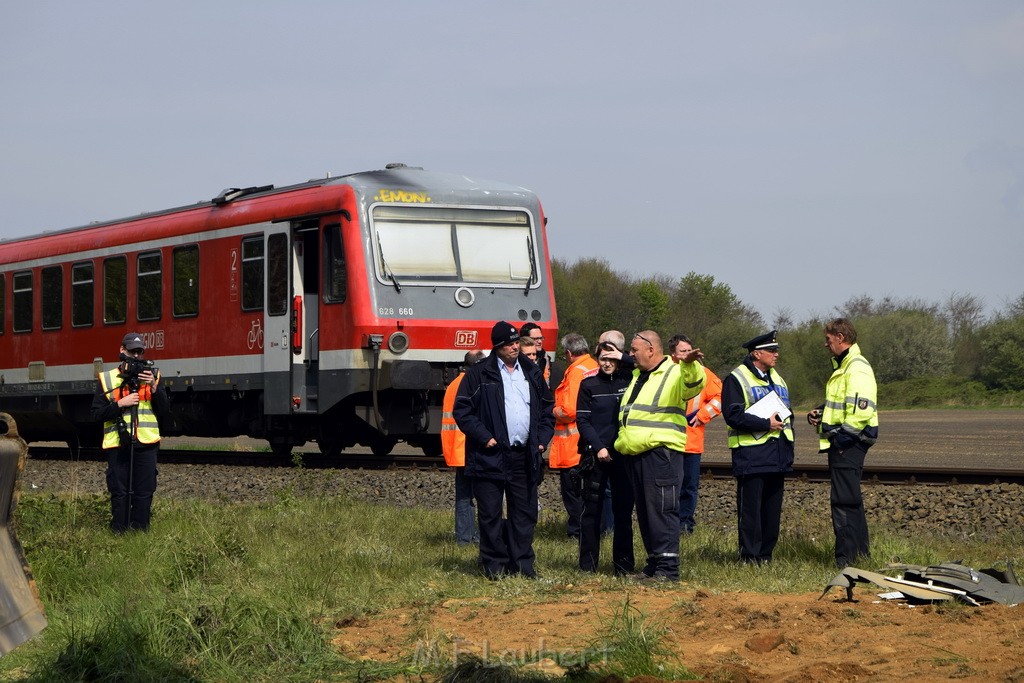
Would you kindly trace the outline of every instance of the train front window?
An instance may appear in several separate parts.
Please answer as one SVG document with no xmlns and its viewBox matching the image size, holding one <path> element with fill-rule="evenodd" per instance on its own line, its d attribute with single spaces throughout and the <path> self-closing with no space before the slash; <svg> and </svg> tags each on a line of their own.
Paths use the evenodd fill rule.
<svg viewBox="0 0 1024 683">
<path fill-rule="evenodd" d="M 377 205 L 372 213 L 378 280 L 384 283 L 402 285 L 419 283 L 450 282 L 513 286 L 523 287 L 536 279 L 534 244 L 529 214 L 520 210 L 467 209 L 446 207 L 418 207 Z"/>
</svg>

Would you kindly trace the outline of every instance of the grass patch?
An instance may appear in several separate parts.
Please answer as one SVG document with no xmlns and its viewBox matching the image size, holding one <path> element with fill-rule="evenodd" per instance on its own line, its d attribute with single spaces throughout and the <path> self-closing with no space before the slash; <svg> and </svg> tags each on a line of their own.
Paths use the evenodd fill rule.
<svg viewBox="0 0 1024 683">
<path fill-rule="evenodd" d="M 669 680 L 688 680 L 697 678 L 684 668 L 664 642 L 670 631 L 664 624 L 652 620 L 633 605 L 627 596 L 620 607 L 604 625 L 604 635 L 591 648 L 596 651 L 603 649 L 607 654 L 607 660 L 603 667 L 604 671 L 625 680 L 640 676 L 646 676 Z"/>
<path fill-rule="evenodd" d="M 486 581 L 476 567 L 476 548 L 454 545 L 452 512 L 371 505 L 342 498 L 304 497 L 289 488 L 265 504 L 223 504 L 157 499 L 151 533 L 115 536 L 107 530 L 108 502 L 105 496 L 22 495 L 15 522 L 46 608 L 50 626 L 38 637 L 0 660 L 0 678 L 35 681 L 295 681 L 378 680 L 402 676 L 430 679 L 531 680 L 543 673 L 514 665 L 500 671 L 491 666 L 417 655 L 419 646 L 433 637 L 427 617 L 437 605 L 454 598 L 480 600 L 480 610 L 508 609 L 563 598 L 580 590 L 622 593 L 623 582 L 607 573 L 591 575 L 578 572 L 575 546 L 565 540 L 562 513 L 545 510 L 537 534 L 536 549 L 541 580 Z M 772 593 L 819 591 L 834 575 L 829 520 L 809 517 L 788 519 L 773 563 L 764 567 L 737 564 L 734 523 L 704 524 L 681 542 L 681 573 L 687 589 L 742 590 Z M 567 668 L 567 678 L 586 681 L 599 676 L 686 678 L 685 662 L 673 661 L 661 646 L 666 630 L 627 601 L 598 625 L 599 638 Z M 894 560 L 923 565 L 958 558 L 973 566 L 991 566 L 995 558 L 1024 566 L 1020 534 L 968 539 L 906 538 L 872 528 L 875 570 Z M 382 661 L 350 658 L 332 641 L 338 627 L 397 607 L 407 616 L 408 641 L 395 644 L 404 655 Z M 696 614 L 701 605 L 681 598 L 680 609 Z M 951 606 L 950 621 L 968 617 L 971 612 Z M 612 552 L 607 538 L 602 552 L 606 565 Z M 666 584 L 654 590 L 677 591 L 677 586 Z"/>
</svg>

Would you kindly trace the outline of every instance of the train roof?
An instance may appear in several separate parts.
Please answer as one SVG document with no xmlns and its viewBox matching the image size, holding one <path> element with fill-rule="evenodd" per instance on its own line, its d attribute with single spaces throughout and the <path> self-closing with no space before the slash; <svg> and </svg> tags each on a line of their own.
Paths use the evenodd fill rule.
<svg viewBox="0 0 1024 683">
<path fill-rule="evenodd" d="M 518 198 L 521 203 L 534 194 L 521 186 L 473 178 L 462 174 L 427 171 L 420 167 L 413 167 L 394 162 L 379 170 L 364 171 L 344 175 L 314 179 L 301 183 L 278 187 L 270 185 L 241 188 L 233 187 L 224 189 L 212 199 L 181 206 L 102 221 L 97 221 L 82 225 L 0 240 L 0 246 L 41 238 L 116 225 L 133 221 L 217 206 L 223 206 L 243 198 L 275 195 L 299 190 L 336 185 L 347 185 L 367 193 L 383 188 L 411 190 L 416 189 L 429 190 L 436 201 L 453 200 L 486 190 L 490 202 L 504 195 L 508 201 Z"/>
</svg>

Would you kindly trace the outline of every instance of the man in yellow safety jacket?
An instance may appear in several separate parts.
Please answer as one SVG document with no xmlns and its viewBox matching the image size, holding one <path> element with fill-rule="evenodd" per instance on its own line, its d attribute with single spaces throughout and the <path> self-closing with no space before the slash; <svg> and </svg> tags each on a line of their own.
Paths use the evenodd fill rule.
<svg viewBox="0 0 1024 683">
<path fill-rule="evenodd" d="M 634 491 L 638 524 L 647 555 L 646 567 L 637 578 L 641 580 L 679 580 L 679 499 L 682 486 L 687 423 L 686 402 L 703 390 L 706 379 L 700 360 L 704 353 L 694 348 L 676 363 L 665 354 L 661 337 L 650 329 L 635 334 L 629 347 L 635 366 L 632 380 L 621 399 L 619 415 L 619 429 L 614 445 L 617 452 L 625 456 L 625 466 Z"/>
<path fill-rule="evenodd" d="M 589 352 L 587 341 L 579 334 L 571 333 L 562 338 L 561 343 L 565 356 L 569 363 L 554 394 L 555 404 L 553 410 L 555 421 L 554 435 L 549 452 L 549 467 L 559 473 L 561 498 L 568 516 L 567 525 L 567 536 L 578 540 L 580 536 L 583 503 L 579 468 L 580 454 L 578 450 L 579 434 L 576 422 L 576 410 L 580 384 L 586 378 L 596 375 L 598 371 L 598 362 Z"/>
<path fill-rule="evenodd" d="M 723 380 L 722 396 L 723 416 L 729 428 L 728 441 L 732 458 L 732 471 L 737 483 L 737 507 L 739 556 L 741 563 L 762 564 L 770 562 L 779 537 L 784 490 L 784 473 L 792 471 L 794 456 L 794 436 L 792 428 L 790 399 L 786 382 L 775 369 L 779 353 L 775 330 L 747 341 L 743 346 L 749 351 L 746 360 Z M 775 404 L 766 410 L 758 409 L 769 404 L 772 400 Z"/>
<path fill-rule="evenodd" d="M 448 386 L 444 396 L 442 408 L 441 434 L 442 452 L 447 466 L 455 470 L 455 528 L 456 544 L 465 545 L 480 542 L 478 532 L 471 483 L 465 475 L 465 435 L 457 426 L 453 413 L 458 387 L 465 375 L 463 370 Z M 481 351 L 471 351 L 466 353 L 464 361 L 467 368 L 485 358 L 486 354 Z"/>
<path fill-rule="evenodd" d="M 831 353 L 834 371 L 826 385 L 826 403 L 807 414 L 807 422 L 818 429 L 820 452 L 827 452 L 831 486 L 830 500 L 832 521 L 836 539 L 835 548 L 836 565 L 841 568 L 852 565 L 861 557 L 870 557 L 869 536 L 861 489 L 861 479 L 867 451 L 878 438 L 877 389 L 872 367 L 860 352 L 855 327 L 847 318 L 836 318 L 824 326 L 825 344 Z"/>
<path fill-rule="evenodd" d="M 97 388 L 91 408 L 92 420 L 103 423 L 102 446 L 108 456 L 106 479 L 111 499 L 111 530 L 119 534 L 130 529 L 144 531 L 149 529 L 152 501 L 157 482 L 157 460 L 160 438 L 159 421 L 169 414 L 169 400 L 163 388 L 159 386 L 160 375 L 150 362 L 144 361 L 145 344 L 140 333 L 130 332 L 123 337 L 119 355 L 120 363 L 116 368 L 99 373 Z"/>
</svg>

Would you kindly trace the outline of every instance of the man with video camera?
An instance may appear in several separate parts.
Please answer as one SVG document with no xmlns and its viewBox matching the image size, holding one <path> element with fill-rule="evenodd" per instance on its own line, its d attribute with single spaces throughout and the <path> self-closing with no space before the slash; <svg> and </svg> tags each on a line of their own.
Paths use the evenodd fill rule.
<svg viewBox="0 0 1024 683">
<path fill-rule="evenodd" d="M 156 486 L 157 470 L 156 466 L 160 440 L 159 421 L 166 418 L 169 410 L 169 399 L 163 388 L 159 387 L 160 373 L 151 360 L 144 360 L 145 344 L 140 333 L 125 334 L 120 349 L 119 364 L 116 368 L 100 373 L 91 412 L 93 420 L 103 422 L 103 448 L 108 454 L 107 484 L 111 499 L 111 530 L 119 534 L 131 529 L 146 531 L 149 527 L 152 501 Z"/>
</svg>

